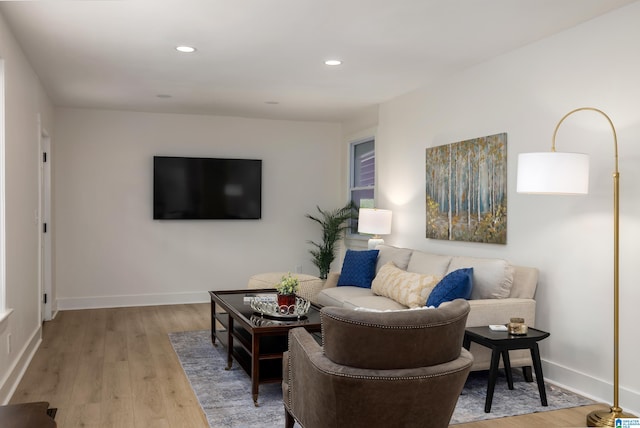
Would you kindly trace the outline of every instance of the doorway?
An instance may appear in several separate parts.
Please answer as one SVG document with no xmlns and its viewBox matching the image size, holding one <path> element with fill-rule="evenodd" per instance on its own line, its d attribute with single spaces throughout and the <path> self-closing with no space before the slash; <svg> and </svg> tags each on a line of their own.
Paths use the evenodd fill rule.
<svg viewBox="0 0 640 428">
<path fill-rule="evenodd" d="M 52 276 L 51 209 L 52 205 L 51 188 L 51 140 L 47 131 L 46 131 L 39 122 L 40 143 L 39 160 L 39 190 L 40 200 L 39 205 L 40 231 L 39 235 L 40 239 L 39 264 L 39 278 L 41 302 L 41 321 L 48 321 L 52 319 L 52 305 L 53 301 L 52 282 Z"/>
</svg>

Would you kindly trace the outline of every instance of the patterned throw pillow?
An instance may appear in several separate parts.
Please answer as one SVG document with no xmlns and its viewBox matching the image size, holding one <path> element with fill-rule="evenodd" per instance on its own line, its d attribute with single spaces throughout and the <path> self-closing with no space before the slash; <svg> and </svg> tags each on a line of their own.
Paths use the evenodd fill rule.
<svg viewBox="0 0 640 428">
<path fill-rule="evenodd" d="M 411 272 L 407 272 L 395 266 L 392 261 L 382 267 L 373 281 L 371 289 L 375 294 L 387 297 L 410 308 L 423 306 L 430 293 L 439 281 L 440 277 L 428 274 L 420 274 Z"/>
<path fill-rule="evenodd" d="M 361 251 L 347 250 L 343 263 L 341 273 L 338 281 L 337 286 L 353 286 L 365 288 L 371 288 L 371 284 L 375 274 L 376 263 L 379 251 L 377 250 L 369 250 Z"/>
<path fill-rule="evenodd" d="M 454 300 L 458 298 L 466 299 L 470 298 L 473 285 L 473 268 L 463 268 L 454 271 L 448 274 L 438 283 L 429 296 L 426 302 L 426 306 L 432 306 L 439 307 L 441 303 Z"/>
</svg>

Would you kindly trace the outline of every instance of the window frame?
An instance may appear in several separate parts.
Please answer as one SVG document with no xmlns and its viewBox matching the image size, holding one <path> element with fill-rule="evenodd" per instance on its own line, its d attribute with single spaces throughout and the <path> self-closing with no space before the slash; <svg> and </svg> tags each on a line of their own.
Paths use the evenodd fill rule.
<svg viewBox="0 0 640 428">
<path fill-rule="evenodd" d="M 348 190 L 348 200 L 354 202 L 356 209 L 360 207 L 358 204 L 355 204 L 354 196 L 354 192 L 361 191 L 371 191 L 372 195 L 372 204 L 371 208 L 375 207 L 375 201 L 377 192 L 376 189 L 377 176 L 376 169 L 377 169 L 375 135 L 372 135 L 354 140 L 349 143 L 349 161 Z M 369 186 L 355 186 L 357 170 L 356 165 L 357 160 L 356 147 L 363 144 L 368 144 L 373 143 L 373 185 Z M 359 234 L 357 231 L 357 219 L 351 221 L 351 226 L 347 232 L 349 238 L 368 238 L 368 235 Z M 365 208 L 369 208 L 369 206 L 365 206 Z"/>
</svg>

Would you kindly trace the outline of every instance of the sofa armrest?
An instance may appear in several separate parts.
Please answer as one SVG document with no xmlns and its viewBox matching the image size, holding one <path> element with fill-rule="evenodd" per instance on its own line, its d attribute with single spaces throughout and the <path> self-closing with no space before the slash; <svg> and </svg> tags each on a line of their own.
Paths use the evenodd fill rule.
<svg viewBox="0 0 640 428">
<path fill-rule="evenodd" d="M 340 273 L 336 272 L 329 272 L 326 280 L 324 284 L 323 289 L 336 287 L 340 276 Z"/>
<path fill-rule="evenodd" d="M 321 291 L 324 286 L 325 281 L 317 277 L 310 275 L 298 273 L 290 274 L 299 279 L 299 287 L 297 294 L 301 297 L 316 303 L 316 296 Z M 260 289 L 275 288 L 276 284 L 280 282 L 283 276 L 288 274 L 285 272 L 268 272 L 253 275 L 249 279 L 247 287 L 250 289 Z"/>
<path fill-rule="evenodd" d="M 482 299 L 468 300 L 471 308 L 466 325 L 468 327 L 473 327 L 486 326 L 492 324 L 505 324 L 509 322 L 510 318 L 515 317 L 524 318 L 526 324 L 531 327 L 535 327 L 535 316 L 536 302 L 534 299 L 518 298 L 505 298 L 503 299 Z"/>
<path fill-rule="evenodd" d="M 298 291 L 295 293 L 299 296 L 312 302 L 313 303 L 317 303 L 316 298 L 317 294 L 322 290 L 324 285 L 324 281 L 318 278 L 310 280 L 300 281 Z"/>
</svg>

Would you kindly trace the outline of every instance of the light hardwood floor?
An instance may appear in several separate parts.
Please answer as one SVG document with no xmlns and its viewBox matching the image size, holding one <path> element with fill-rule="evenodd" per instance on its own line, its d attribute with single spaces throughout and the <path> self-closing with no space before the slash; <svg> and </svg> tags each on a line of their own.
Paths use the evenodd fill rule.
<svg viewBox="0 0 640 428">
<path fill-rule="evenodd" d="M 168 339 L 168 332 L 210 329 L 210 313 L 209 304 L 163 306 L 67 311 L 60 312 L 54 320 L 44 324 L 43 341 L 10 402 L 48 401 L 52 407 L 58 407 L 56 419 L 59 428 L 80 427 L 109 427 L 128 428 L 155 427 L 203 428 L 209 427 Z M 581 407 L 570 409 L 459 425 L 455 428 L 521 428 L 578 427 L 584 426 L 586 416 L 594 407 Z"/>
</svg>

